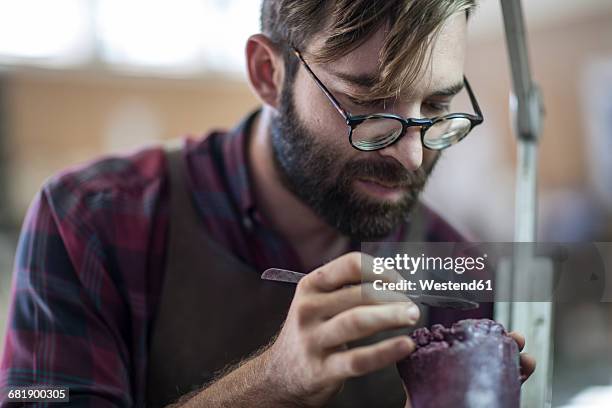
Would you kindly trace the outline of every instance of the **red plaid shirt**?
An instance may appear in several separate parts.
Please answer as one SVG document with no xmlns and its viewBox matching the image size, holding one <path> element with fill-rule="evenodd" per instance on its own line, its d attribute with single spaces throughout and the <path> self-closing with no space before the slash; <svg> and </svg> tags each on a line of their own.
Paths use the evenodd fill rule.
<svg viewBox="0 0 612 408">
<path fill-rule="evenodd" d="M 168 194 L 165 156 L 162 147 L 153 147 L 129 155 L 108 157 L 62 173 L 49 180 L 35 198 L 25 219 L 15 260 L 12 294 L 4 352 L 0 366 L 0 406 L 5 406 L 6 388 L 10 386 L 53 385 L 70 387 L 70 406 L 144 406 L 149 337 L 159 298 L 164 270 L 168 228 Z M 191 194 L 208 233 L 231 252 L 259 270 L 274 267 L 301 270 L 295 250 L 267 225 L 255 208 L 252 189 L 247 173 L 245 141 L 253 114 L 237 128 L 223 136 L 223 154 L 231 191 L 224 191 L 220 176 L 212 163 L 206 138 L 186 139 L 183 150 L 188 167 Z M 459 234 L 432 212 L 428 224 L 428 241 L 462 241 Z M 232 195 L 239 205 L 240 215 L 232 211 L 227 195 Z M 395 242 L 403 235 L 403 225 L 387 239 Z M 240 222 L 247 227 L 251 235 L 245 238 Z M 467 315 L 453 314 L 453 321 Z"/>
</svg>

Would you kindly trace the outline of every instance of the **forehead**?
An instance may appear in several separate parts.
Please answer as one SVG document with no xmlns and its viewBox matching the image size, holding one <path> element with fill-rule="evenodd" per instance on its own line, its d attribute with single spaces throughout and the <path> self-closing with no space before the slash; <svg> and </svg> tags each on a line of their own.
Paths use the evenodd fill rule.
<svg viewBox="0 0 612 408">
<path fill-rule="evenodd" d="M 429 92 L 433 88 L 440 89 L 451 86 L 462 81 L 466 50 L 467 28 L 467 21 L 464 13 L 458 13 L 450 18 L 442 27 L 429 50 L 426 59 L 431 63 L 425 65 L 419 74 L 419 79 L 409 93 L 420 94 Z M 320 68 L 329 79 L 348 85 L 353 85 L 343 79 L 349 77 L 370 78 L 374 81 L 378 78 L 380 69 L 379 55 L 385 43 L 389 29 L 386 25 L 379 29 L 361 45 L 342 57 L 328 63 L 320 64 Z M 325 32 L 314 37 L 307 49 L 308 53 L 316 54 L 324 45 L 325 39 Z"/>
</svg>

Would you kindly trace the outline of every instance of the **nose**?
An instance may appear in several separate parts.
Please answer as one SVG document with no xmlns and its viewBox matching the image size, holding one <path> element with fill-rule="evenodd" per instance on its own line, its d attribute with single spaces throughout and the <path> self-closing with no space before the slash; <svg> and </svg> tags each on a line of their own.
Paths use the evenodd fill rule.
<svg viewBox="0 0 612 408">
<path fill-rule="evenodd" d="M 421 127 L 414 126 L 406 129 L 405 134 L 400 139 L 390 146 L 378 151 L 382 156 L 391 157 L 398 161 L 407 171 L 415 171 L 421 167 L 423 159 L 423 148 L 421 140 Z"/>
</svg>

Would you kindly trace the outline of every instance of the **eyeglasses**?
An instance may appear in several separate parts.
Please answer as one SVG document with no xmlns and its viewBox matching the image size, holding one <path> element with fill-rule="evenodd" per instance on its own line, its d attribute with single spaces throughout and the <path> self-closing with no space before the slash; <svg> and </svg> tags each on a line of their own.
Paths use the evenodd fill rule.
<svg viewBox="0 0 612 408">
<path fill-rule="evenodd" d="M 467 136 L 472 129 L 482 123 L 484 119 L 482 113 L 467 79 L 463 78 L 475 115 L 464 113 L 454 113 L 432 118 L 404 118 L 394 114 L 380 113 L 364 115 L 353 115 L 341 106 L 339 102 L 314 73 L 298 50 L 292 47 L 294 53 L 299 59 L 317 84 L 330 101 L 336 110 L 341 114 L 349 128 L 349 142 L 355 149 L 363 151 L 373 151 L 385 148 L 396 142 L 404 135 L 409 127 L 421 127 L 421 143 L 430 150 L 442 150 L 458 142 Z"/>
</svg>

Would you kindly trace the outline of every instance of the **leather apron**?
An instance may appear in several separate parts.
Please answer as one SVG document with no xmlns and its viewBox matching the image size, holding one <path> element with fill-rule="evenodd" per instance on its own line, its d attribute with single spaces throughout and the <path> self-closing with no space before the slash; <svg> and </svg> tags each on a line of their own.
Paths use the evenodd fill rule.
<svg viewBox="0 0 612 408">
<path fill-rule="evenodd" d="M 186 180 L 186 165 L 180 149 L 166 151 L 169 172 L 170 202 L 170 218 L 167 262 L 158 311 L 151 334 L 148 363 L 146 400 L 149 407 L 160 407 L 175 401 L 183 394 L 199 388 L 213 380 L 218 372 L 231 364 L 247 358 L 263 346 L 267 345 L 279 331 L 285 318 L 295 291 L 295 284 L 260 280 L 261 273 L 243 262 L 206 235 L 189 193 Z M 396 367 L 392 366 L 368 375 L 347 380 L 341 392 L 325 406 L 333 408 L 352 407 L 402 408 L 405 403 L 405 394 Z M 212 156 L 222 171 L 223 158 L 217 140 L 213 140 Z M 398 334 L 393 331 L 348 345 L 353 346 L 370 343 Z"/>
</svg>

